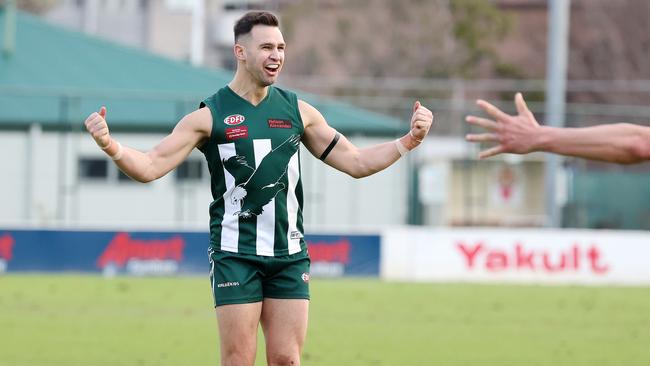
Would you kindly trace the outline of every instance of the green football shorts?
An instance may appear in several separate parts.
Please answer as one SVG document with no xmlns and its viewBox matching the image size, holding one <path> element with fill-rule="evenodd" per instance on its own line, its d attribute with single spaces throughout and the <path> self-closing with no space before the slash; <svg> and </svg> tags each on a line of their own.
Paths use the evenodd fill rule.
<svg viewBox="0 0 650 366">
<path fill-rule="evenodd" d="M 274 257 L 235 253 L 210 249 L 208 252 L 211 266 L 210 278 L 215 306 L 230 304 L 239 304 L 257 302 L 261 301 L 265 298 L 288 299 L 309 299 L 309 284 L 310 262 L 308 254 L 304 253 L 298 253 L 291 255 Z"/>
</svg>

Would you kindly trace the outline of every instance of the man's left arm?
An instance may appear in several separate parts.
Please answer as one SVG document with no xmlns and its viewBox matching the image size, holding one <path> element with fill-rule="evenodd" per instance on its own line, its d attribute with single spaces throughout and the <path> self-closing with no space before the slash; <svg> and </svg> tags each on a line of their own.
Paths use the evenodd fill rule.
<svg viewBox="0 0 650 366">
<path fill-rule="evenodd" d="M 327 124 L 326 120 L 319 111 L 304 101 L 299 101 L 299 107 L 305 128 L 302 142 L 312 154 L 329 165 L 355 178 L 360 178 L 368 176 L 387 168 L 409 151 L 417 147 L 428 133 L 433 121 L 433 116 L 430 110 L 423 106 L 417 101 L 414 106 L 410 125 L 411 129 L 407 134 L 396 140 L 362 148 L 357 147 Z"/>
</svg>

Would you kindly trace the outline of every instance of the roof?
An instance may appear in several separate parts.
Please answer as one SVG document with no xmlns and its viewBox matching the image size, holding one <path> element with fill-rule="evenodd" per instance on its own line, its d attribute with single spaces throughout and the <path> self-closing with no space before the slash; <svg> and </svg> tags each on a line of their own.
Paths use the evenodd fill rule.
<svg viewBox="0 0 650 366">
<path fill-rule="evenodd" d="M 17 10 L 14 53 L 0 55 L 0 128 L 25 128 L 33 123 L 40 123 L 44 128 L 65 129 L 80 129 L 86 116 L 102 105 L 107 105 L 111 126 L 114 130 L 169 131 L 182 116 L 195 109 L 199 102 L 229 82 L 233 76 L 230 71 L 199 68 L 186 64 L 49 24 L 38 18 Z M 395 135 L 406 128 L 398 119 L 297 91 L 299 97 L 318 108 L 333 127 L 344 133 L 360 133 L 372 135 Z M 0 49 L 5 39 L 7 11 L 0 7 Z"/>
</svg>

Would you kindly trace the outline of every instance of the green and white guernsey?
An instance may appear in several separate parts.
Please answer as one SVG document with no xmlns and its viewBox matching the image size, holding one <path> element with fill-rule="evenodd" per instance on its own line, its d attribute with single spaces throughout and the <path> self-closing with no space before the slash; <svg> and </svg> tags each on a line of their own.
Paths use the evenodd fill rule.
<svg viewBox="0 0 650 366">
<path fill-rule="evenodd" d="M 226 86 L 200 104 L 209 107 L 212 114 L 212 129 L 210 139 L 200 147 L 207 160 L 211 176 L 211 188 L 213 200 L 210 206 L 210 244 L 212 249 L 233 252 L 266 256 L 279 256 L 295 254 L 306 250 L 302 217 L 303 203 L 299 146 L 304 129 L 295 94 L 275 87 L 269 86 L 267 95 L 256 107 Z"/>
</svg>

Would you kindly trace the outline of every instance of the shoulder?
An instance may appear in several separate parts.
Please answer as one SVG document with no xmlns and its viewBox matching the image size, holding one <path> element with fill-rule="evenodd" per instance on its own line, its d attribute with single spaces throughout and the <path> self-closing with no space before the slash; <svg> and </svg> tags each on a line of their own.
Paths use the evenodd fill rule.
<svg viewBox="0 0 650 366">
<path fill-rule="evenodd" d="M 212 128 L 212 113 L 210 108 L 200 108 L 188 114 L 179 122 L 178 126 L 182 126 L 188 128 L 205 136 L 209 136 L 211 132 Z"/>
<path fill-rule="evenodd" d="M 326 123 L 324 118 L 320 112 L 313 106 L 304 100 L 298 99 L 298 106 L 300 113 L 302 119 L 305 127 L 316 124 L 322 123 Z"/>
<path fill-rule="evenodd" d="M 299 110 L 301 114 L 305 115 L 305 114 L 309 115 L 310 114 L 319 113 L 317 109 L 307 102 L 301 99 L 297 100 Z"/>
</svg>

